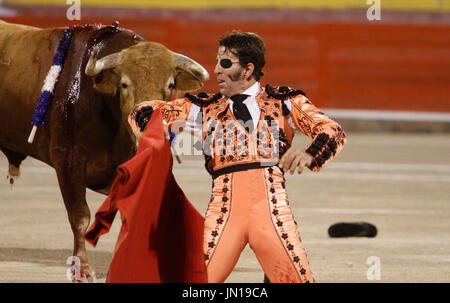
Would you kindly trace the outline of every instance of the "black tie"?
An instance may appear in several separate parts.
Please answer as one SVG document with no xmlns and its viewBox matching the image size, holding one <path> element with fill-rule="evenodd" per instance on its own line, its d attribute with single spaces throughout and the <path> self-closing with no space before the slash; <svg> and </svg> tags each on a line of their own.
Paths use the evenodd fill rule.
<svg viewBox="0 0 450 303">
<path fill-rule="evenodd" d="M 250 113 L 247 107 L 247 106 L 242 102 L 246 100 L 249 95 L 243 94 L 238 94 L 236 95 L 230 97 L 230 98 L 233 102 L 233 113 L 236 118 L 242 126 L 244 126 L 249 133 L 251 133 L 253 129 L 253 121 Z"/>
</svg>

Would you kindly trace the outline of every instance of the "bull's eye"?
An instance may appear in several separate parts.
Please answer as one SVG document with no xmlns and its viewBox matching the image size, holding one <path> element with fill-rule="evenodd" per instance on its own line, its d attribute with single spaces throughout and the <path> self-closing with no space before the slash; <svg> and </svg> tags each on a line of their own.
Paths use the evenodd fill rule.
<svg viewBox="0 0 450 303">
<path fill-rule="evenodd" d="M 170 89 L 174 89 L 175 87 L 175 83 L 170 83 L 172 84 L 169 84 L 168 88 Z"/>
<path fill-rule="evenodd" d="M 125 89 L 128 88 L 128 84 L 124 83 L 123 84 L 122 82 L 121 87 Z"/>
</svg>

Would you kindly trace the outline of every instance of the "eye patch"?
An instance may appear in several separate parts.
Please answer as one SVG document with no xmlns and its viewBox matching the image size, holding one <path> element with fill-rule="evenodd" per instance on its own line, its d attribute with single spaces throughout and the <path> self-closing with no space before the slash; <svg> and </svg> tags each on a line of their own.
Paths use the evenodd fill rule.
<svg viewBox="0 0 450 303">
<path fill-rule="evenodd" d="M 222 68 L 227 69 L 231 67 L 233 63 L 238 63 L 238 60 L 237 62 L 233 62 L 229 59 L 227 58 L 223 58 L 225 59 L 221 59 L 219 63 Z"/>
</svg>

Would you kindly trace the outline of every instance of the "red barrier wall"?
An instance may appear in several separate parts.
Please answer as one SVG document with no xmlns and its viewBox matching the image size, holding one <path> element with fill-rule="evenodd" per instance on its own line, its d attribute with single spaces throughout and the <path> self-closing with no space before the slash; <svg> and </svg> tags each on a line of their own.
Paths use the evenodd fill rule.
<svg viewBox="0 0 450 303">
<path fill-rule="evenodd" d="M 450 112 L 450 26 L 440 25 L 360 24 L 324 23 L 250 23 L 134 18 L 119 19 L 121 27 L 132 29 L 148 40 L 156 41 L 164 44 L 171 49 L 191 57 L 204 66 L 210 73 L 212 77 L 203 89 L 212 92 L 217 90 L 213 72 L 218 37 L 227 30 L 234 29 L 257 32 L 265 40 L 267 48 L 265 74 L 261 82 L 273 85 L 288 85 L 305 91 L 310 99 L 317 105 L 324 108 L 393 110 L 430 111 Z M 51 17 L 23 17 L 5 18 L 5 21 L 44 27 L 65 26 L 72 24 L 63 18 Z M 83 18 L 82 23 L 102 23 L 107 25 L 113 22 L 114 18 Z"/>
</svg>

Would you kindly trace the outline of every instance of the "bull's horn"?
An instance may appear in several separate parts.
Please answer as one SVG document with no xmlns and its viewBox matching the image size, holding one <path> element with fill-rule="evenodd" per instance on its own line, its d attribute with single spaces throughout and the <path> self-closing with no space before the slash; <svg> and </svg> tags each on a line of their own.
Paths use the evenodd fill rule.
<svg viewBox="0 0 450 303">
<path fill-rule="evenodd" d="M 94 49 L 92 52 L 88 62 L 86 66 L 85 71 L 86 75 L 91 76 L 95 76 L 99 74 L 101 72 L 105 70 L 114 68 L 116 66 L 120 56 L 120 53 L 114 53 L 97 60 L 98 49 Z"/>
<path fill-rule="evenodd" d="M 178 53 L 172 52 L 173 55 L 178 67 L 189 73 L 195 77 L 200 81 L 204 82 L 208 80 L 209 80 L 209 73 L 198 63 L 190 58 Z"/>
</svg>

